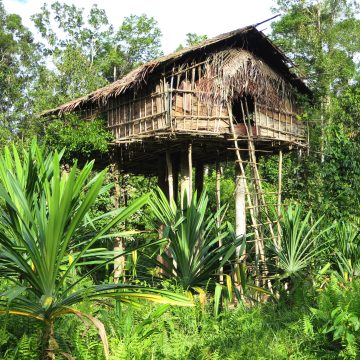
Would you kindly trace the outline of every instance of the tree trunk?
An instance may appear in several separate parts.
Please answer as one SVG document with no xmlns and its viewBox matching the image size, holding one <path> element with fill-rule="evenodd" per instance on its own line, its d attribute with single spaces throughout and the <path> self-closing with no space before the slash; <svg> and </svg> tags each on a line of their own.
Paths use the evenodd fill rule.
<svg viewBox="0 0 360 360">
<path fill-rule="evenodd" d="M 184 198 L 186 194 L 186 197 L 187 203 L 190 203 L 192 195 L 192 146 L 190 143 L 188 146 L 187 152 L 183 152 L 181 155 L 181 167 L 180 165 L 181 178 L 180 182 L 181 182 L 181 206 L 183 209 L 184 205 Z"/>
<path fill-rule="evenodd" d="M 202 162 L 198 162 L 196 166 L 195 179 L 195 188 L 197 192 L 198 196 L 202 193 L 204 184 L 204 165 Z"/>
<path fill-rule="evenodd" d="M 120 206 L 121 189 L 119 181 L 120 179 L 120 174 L 119 167 L 118 163 L 114 163 L 111 168 L 112 170 L 113 180 L 115 185 L 114 188 L 113 201 L 115 210 L 116 208 L 117 210 Z M 114 259 L 114 283 L 118 283 L 120 278 L 120 277 L 124 275 L 125 263 L 125 256 L 120 256 Z M 113 249 L 115 253 L 119 252 L 120 253 L 125 250 L 125 243 L 124 239 L 120 237 L 115 237 Z"/>
<path fill-rule="evenodd" d="M 169 193 L 168 174 L 169 170 L 168 165 L 169 165 L 168 161 L 172 162 L 171 161 L 169 153 L 165 153 L 165 158 L 162 154 L 158 159 L 158 186 L 163 192 L 169 201 Z M 160 273 L 168 276 L 172 273 L 173 264 L 168 262 L 163 255 L 157 255 L 157 261 L 162 265 L 160 268 Z M 164 224 L 160 224 L 158 231 L 158 238 L 161 239 L 163 238 L 164 228 Z M 170 253 L 166 247 L 163 251 L 170 258 Z M 172 172 L 172 167 L 171 170 Z"/>
<path fill-rule="evenodd" d="M 235 231 L 236 237 L 240 237 L 246 235 L 246 213 L 245 194 L 246 196 L 245 181 L 246 181 L 244 177 L 241 173 L 240 169 L 236 165 L 236 174 L 235 185 L 236 183 L 235 192 Z M 240 256 L 240 247 L 238 246 L 236 250 L 236 254 L 238 261 Z"/>
<path fill-rule="evenodd" d="M 172 158 L 170 153 L 167 149 L 166 154 L 166 159 L 167 173 L 168 193 L 169 197 L 168 195 L 169 204 L 170 203 L 174 201 L 174 178 L 173 171 Z"/>
<path fill-rule="evenodd" d="M 215 191 L 216 205 L 216 209 L 217 215 L 216 220 L 217 228 L 219 228 L 221 224 L 221 220 L 219 212 L 221 205 L 221 169 L 219 161 L 217 159 L 216 164 L 216 187 Z M 220 274 L 219 279 L 220 283 L 223 283 L 223 267 L 221 267 L 220 270 Z M 220 248 L 223 244 L 222 240 L 219 240 L 219 246 Z M 223 260 L 221 256 L 220 261 Z"/>
<path fill-rule="evenodd" d="M 55 351 L 57 351 L 59 347 L 56 341 L 54 334 L 54 325 L 53 321 L 47 320 L 44 324 L 42 340 L 42 350 L 41 359 L 44 360 L 54 360 L 55 358 Z"/>
</svg>

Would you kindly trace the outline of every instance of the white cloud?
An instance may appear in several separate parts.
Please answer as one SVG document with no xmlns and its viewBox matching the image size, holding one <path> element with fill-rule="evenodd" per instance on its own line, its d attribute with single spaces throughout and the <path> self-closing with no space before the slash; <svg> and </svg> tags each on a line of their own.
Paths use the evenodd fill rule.
<svg viewBox="0 0 360 360">
<path fill-rule="evenodd" d="M 85 9 L 89 9 L 93 3 L 97 3 L 99 7 L 105 9 L 111 22 L 117 27 L 121 24 L 123 18 L 132 14 L 139 15 L 144 13 L 155 18 L 158 22 L 163 35 L 162 39 L 163 49 L 165 53 L 172 52 L 180 43 L 184 43 L 186 33 L 192 32 L 200 34 L 205 34 L 211 37 L 226 32 L 248 25 L 260 22 L 272 16 L 270 8 L 274 3 L 272 0 L 254 0 L 250 1 L 240 0 L 201 1 L 191 0 L 183 0 L 176 2 L 165 0 L 103 0 L 98 2 L 85 0 L 59 0 L 63 2 L 76 5 Z M 44 2 L 37 0 L 3 0 L 6 11 L 19 14 L 23 19 L 24 24 L 34 30 L 29 18 L 33 14 L 39 11 Z"/>
</svg>

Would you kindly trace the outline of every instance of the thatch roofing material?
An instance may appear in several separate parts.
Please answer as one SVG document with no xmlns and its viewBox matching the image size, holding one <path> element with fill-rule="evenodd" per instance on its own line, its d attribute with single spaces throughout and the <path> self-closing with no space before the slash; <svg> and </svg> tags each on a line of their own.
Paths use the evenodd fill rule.
<svg viewBox="0 0 360 360">
<path fill-rule="evenodd" d="M 258 101 L 270 105 L 278 105 L 291 97 L 291 88 L 284 79 L 260 59 L 250 52 L 246 50 L 237 48 L 231 48 L 217 52 L 210 56 L 205 64 L 205 73 L 198 83 L 197 88 L 203 101 L 208 102 L 215 102 L 219 103 L 249 95 Z"/>
<path fill-rule="evenodd" d="M 181 50 L 166 56 L 164 56 L 149 62 L 135 69 L 124 77 L 106 86 L 96 90 L 84 96 L 57 107 L 57 108 L 46 111 L 43 115 L 53 115 L 70 112 L 86 104 L 91 103 L 104 105 L 111 96 L 116 96 L 126 92 L 127 90 L 139 87 L 142 83 L 146 83 L 148 76 L 156 69 L 162 66 L 168 65 L 187 57 L 194 55 L 198 52 L 207 50 L 215 45 L 242 38 L 244 43 L 248 43 L 254 42 L 258 52 L 261 52 L 260 56 L 266 53 L 268 58 L 276 58 L 276 61 L 271 62 L 276 63 L 277 71 L 296 88 L 301 92 L 309 93 L 310 92 L 304 83 L 289 71 L 288 64 L 292 61 L 264 35 L 253 26 L 243 28 L 220 35 L 196 45 Z M 223 56 L 229 61 L 235 61 L 246 53 L 241 54 L 238 50 L 237 56 L 223 53 L 219 54 L 217 61 Z M 239 85 L 241 77 L 237 77 Z M 227 64 L 231 68 L 235 68 L 234 66 Z M 242 62 L 243 68 L 246 64 Z M 252 74 L 256 77 L 256 72 Z M 260 66 L 258 61 L 257 68 Z"/>
</svg>

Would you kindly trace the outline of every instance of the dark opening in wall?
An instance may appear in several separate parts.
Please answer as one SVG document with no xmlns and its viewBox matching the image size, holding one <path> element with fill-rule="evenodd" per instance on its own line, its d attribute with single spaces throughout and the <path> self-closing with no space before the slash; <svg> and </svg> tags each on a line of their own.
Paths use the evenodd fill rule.
<svg viewBox="0 0 360 360">
<path fill-rule="evenodd" d="M 245 96 L 235 100 L 232 105 L 232 111 L 234 119 L 234 122 L 239 123 L 243 123 L 245 118 L 247 121 L 249 117 L 250 119 L 251 124 L 253 124 L 253 117 L 255 109 L 254 100 L 251 96 Z"/>
</svg>

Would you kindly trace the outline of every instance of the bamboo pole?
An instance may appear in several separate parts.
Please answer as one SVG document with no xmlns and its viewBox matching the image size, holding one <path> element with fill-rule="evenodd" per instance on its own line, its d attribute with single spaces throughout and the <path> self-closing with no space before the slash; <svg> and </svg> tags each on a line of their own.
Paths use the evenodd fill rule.
<svg viewBox="0 0 360 360">
<path fill-rule="evenodd" d="M 114 185 L 113 202 L 115 210 L 116 209 L 120 208 L 121 189 L 120 184 L 120 174 L 119 163 L 115 162 L 111 167 L 113 177 Z M 114 283 L 118 283 L 121 276 L 124 276 L 125 264 L 125 256 L 119 256 L 114 261 Z M 122 253 L 125 249 L 125 240 L 121 237 L 115 237 L 113 249 L 115 253 Z"/>
<path fill-rule="evenodd" d="M 183 152 L 181 155 L 180 174 L 181 172 L 180 181 L 181 204 L 182 209 L 184 206 L 184 197 L 186 194 L 187 203 L 189 204 L 191 200 L 192 192 L 192 146 L 190 142 L 187 147 L 187 152 Z"/>
<path fill-rule="evenodd" d="M 280 150 L 279 153 L 279 157 L 278 176 L 278 190 L 277 209 L 278 217 L 280 217 L 281 213 L 282 192 L 282 175 L 283 157 L 282 150 Z M 281 227 L 279 222 L 277 223 L 278 229 L 278 241 L 277 246 L 280 247 L 281 245 Z"/>
<path fill-rule="evenodd" d="M 193 167 L 192 158 L 192 145 L 193 144 L 189 143 L 188 148 L 188 165 L 189 181 L 188 198 L 189 203 L 190 203 L 192 196 L 192 186 L 193 181 L 192 178 Z"/>
<path fill-rule="evenodd" d="M 166 155 L 167 175 L 168 191 L 168 195 L 169 203 L 170 203 L 174 201 L 174 186 L 173 169 L 171 155 L 169 150 L 166 150 Z"/>
<path fill-rule="evenodd" d="M 216 220 L 217 228 L 219 229 L 221 224 L 221 220 L 219 212 L 221 205 L 221 169 L 219 160 L 217 158 L 216 165 L 216 187 L 215 191 L 216 205 L 216 210 L 217 216 Z M 223 267 L 221 267 L 220 270 L 220 275 L 219 277 L 220 283 L 223 283 L 223 278 L 224 280 L 223 273 Z M 219 240 L 219 247 L 222 247 L 222 240 Z M 221 262 L 222 258 L 220 258 Z"/>
<path fill-rule="evenodd" d="M 195 172 L 195 190 L 196 190 L 198 195 L 200 195 L 201 194 L 203 190 L 204 180 L 204 166 L 203 162 L 199 161 L 196 165 Z"/>
<path fill-rule="evenodd" d="M 235 172 L 235 233 L 237 238 L 241 237 L 246 235 L 246 192 L 247 194 L 246 187 L 246 180 L 244 176 L 242 176 L 241 169 L 236 165 Z M 244 258 L 244 253 L 240 258 L 240 252 L 239 254 L 240 247 L 237 247 L 236 252 L 236 257 L 240 260 Z"/>
<path fill-rule="evenodd" d="M 159 156 L 158 161 L 158 184 L 159 188 L 163 191 L 167 198 L 169 199 L 169 190 L 167 186 L 166 169 L 166 160 L 163 156 Z M 163 256 L 159 254 L 157 257 L 158 262 L 162 264 L 162 266 L 160 269 L 160 273 L 162 274 L 166 274 L 170 275 L 172 271 L 172 264 L 167 262 Z M 165 228 L 164 224 L 160 224 L 158 231 L 158 239 L 162 239 L 164 235 L 164 228 Z M 167 249 L 162 250 L 166 253 L 168 253 Z"/>
</svg>

